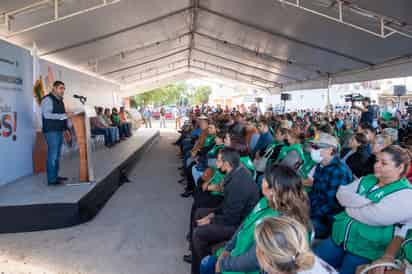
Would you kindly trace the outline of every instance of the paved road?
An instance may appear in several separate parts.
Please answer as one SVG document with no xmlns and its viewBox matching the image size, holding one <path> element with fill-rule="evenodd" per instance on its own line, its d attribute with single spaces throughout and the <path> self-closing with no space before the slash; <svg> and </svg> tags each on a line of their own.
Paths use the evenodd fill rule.
<svg viewBox="0 0 412 274">
<path fill-rule="evenodd" d="M 184 237 L 187 230 L 190 203 L 190 199 L 183 199 L 179 197 L 182 187 L 176 183 L 178 177 L 176 168 L 179 164 L 177 157 L 177 149 L 170 145 L 176 135 L 170 131 L 162 131 L 160 139 L 145 156 L 134 168 L 129 177 L 134 183 L 124 185 L 116 192 L 96 217 L 90 222 L 76 227 L 58 230 L 16 234 L 0 234 L 0 273 L 49 274 L 132 274 L 136 273 L 149 274 L 172 274 L 189 273 L 189 265 L 182 262 L 181 257 L 186 251 L 187 246 Z"/>
</svg>

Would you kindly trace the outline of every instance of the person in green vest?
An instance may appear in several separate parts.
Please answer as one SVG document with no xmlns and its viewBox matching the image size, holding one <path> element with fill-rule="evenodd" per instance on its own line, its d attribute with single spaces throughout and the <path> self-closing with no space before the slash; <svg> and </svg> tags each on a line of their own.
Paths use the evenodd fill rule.
<svg viewBox="0 0 412 274">
<path fill-rule="evenodd" d="M 287 139 L 288 129 L 284 128 L 279 128 L 275 133 L 273 142 L 267 146 L 264 152 L 262 157 L 266 158 L 267 159 L 266 163 L 265 168 L 272 165 L 274 163 L 275 163 L 282 148 L 287 145 Z M 260 190 L 261 190 L 262 181 L 264 176 L 264 172 L 260 171 L 256 171 L 256 180 Z"/>
<path fill-rule="evenodd" d="M 218 151 L 224 147 L 224 139 L 226 135 L 226 133 L 224 130 L 220 129 L 219 129 L 216 134 L 215 141 L 215 145 L 208 151 L 207 155 L 208 163 L 207 162 L 208 167 L 215 167 L 216 165 L 216 160 L 218 152 Z"/>
<path fill-rule="evenodd" d="M 340 140 L 344 133 L 344 124 L 345 126 L 344 120 L 342 114 L 337 114 L 335 118 L 334 125 L 334 135 Z"/>
<path fill-rule="evenodd" d="M 294 150 L 298 152 L 298 154 L 302 157 L 302 161 L 304 158 L 302 145 L 302 141 L 300 137 L 296 132 L 292 130 L 288 130 L 286 137 L 288 145 L 283 147 L 279 154 L 277 158 L 277 161 L 281 161 L 286 155 L 286 154 L 292 150 Z"/>
<path fill-rule="evenodd" d="M 409 228 L 405 238 L 401 236 L 398 238 L 403 239 L 403 240 L 401 244 L 400 259 L 402 259 L 404 264 L 404 271 L 399 271 L 385 272 L 385 274 L 411 274 L 412 272 L 412 223 L 410 223 L 405 227 Z"/>
<path fill-rule="evenodd" d="M 275 133 L 274 135 L 274 139 L 273 143 L 266 148 L 265 153 L 269 152 L 268 151 L 273 149 L 267 163 L 267 165 L 272 165 L 276 160 L 282 148 L 286 145 L 287 145 L 287 141 L 288 129 L 283 128 L 279 128 Z"/>
<path fill-rule="evenodd" d="M 250 173 L 254 180 L 256 176 L 256 172 L 252 161 L 249 155 L 249 150 L 248 146 L 246 142 L 246 136 L 245 132 L 236 133 L 232 132 L 233 133 L 227 133 L 224 142 L 225 147 L 230 147 L 234 148 L 239 152 L 240 158 L 240 162 Z"/>
<path fill-rule="evenodd" d="M 266 170 L 262 186 L 263 197 L 258 203 L 249 215 L 245 218 L 240 226 L 229 242 L 226 243 L 225 247 L 214 256 L 210 256 L 206 257 L 202 260 L 200 274 L 219 273 L 258 273 L 260 268 L 257 262 L 255 244 L 253 235 L 255 226 L 265 218 L 272 216 L 277 216 L 281 214 L 291 216 L 306 226 L 308 230 L 311 230 L 308 199 L 304 191 L 299 175 L 292 169 L 288 167 L 279 165 L 274 165 Z"/>
<path fill-rule="evenodd" d="M 374 174 L 366 176 L 348 185 L 341 185 L 337 192 L 336 197 L 340 204 L 345 210 L 335 216 L 335 220 L 332 229 L 332 235 L 315 247 L 315 253 L 324 260 L 339 270 L 343 274 L 353 274 L 360 265 L 367 264 L 380 258 L 385 254 L 385 250 L 393 239 L 396 226 L 412 219 L 412 210 L 405 210 L 412 208 L 412 187 L 408 180 L 404 177 L 409 167 L 410 158 L 406 150 L 396 145 L 392 145 L 382 150 L 377 156 L 377 161 L 374 167 Z"/>
<path fill-rule="evenodd" d="M 223 199 L 223 189 L 222 185 L 225 175 L 221 170 L 220 171 L 222 163 L 217 161 L 216 163 L 216 167 L 212 167 L 207 170 L 199 180 L 199 186 L 194 193 L 193 197 L 194 199 L 191 209 L 189 233 L 186 236 L 188 240 L 192 237 L 194 218 L 196 210 L 200 208 L 216 208 L 222 203 Z M 217 151 L 218 154 L 221 149 Z M 206 176 L 208 177 L 206 180 Z"/>
<path fill-rule="evenodd" d="M 339 138 L 339 142 L 342 146 L 342 148 L 347 148 L 349 144 L 350 140 L 350 139 L 354 133 L 352 128 L 351 125 L 346 122 L 345 122 L 342 136 Z"/>
<path fill-rule="evenodd" d="M 368 265 L 363 265 L 358 268 L 357 272 L 366 271 L 372 274 L 412 274 L 412 222 L 408 222 L 407 224 L 401 225 L 395 227 L 394 237 L 386 249 L 382 257 Z M 397 267 L 392 267 L 395 265 Z"/>
<path fill-rule="evenodd" d="M 256 178 L 256 171 L 250 156 L 249 155 L 247 150 L 245 151 L 241 151 L 240 154 L 240 161 L 243 166 L 251 173 L 253 179 L 255 180 Z"/>
<path fill-rule="evenodd" d="M 212 149 L 216 150 L 215 146 L 216 142 L 215 139 L 216 139 L 217 129 L 215 124 L 211 122 L 210 122 L 208 126 L 208 133 L 207 137 L 206 137 L 202 147 L 197 153 L 195 160 L 196 164 L 192 166 L 192 178 L 197 187 L 198 183 L 198 180 L 201 176 L 208 166 L 208 159 L 209 153 Z"/>
<path fill-rule="evenodd" d="M 312 169 L 305 166 L 308 164 L 309 159 L 305 156 L 302 143 L 301 136 L 296 132 L 292 130 L 288 130 L 287 137 L 287 142 L 289 145 L 282 147 L 281 151 L 280 152 L 276 161 L 280 162 L 285 158 L 287 154 L 293 151 L 297 153 L 299 156 L 301 160 L 300 164 L 295 168 L 299 169 L 299 174 L 300 172 L 303 178 L 307 178 L 308 172 Z M 305 169 L 302 169 L 302 167 L 305 167 Z"/>
<path fill-rule="evenodd" d="M 259 264 L 263 271 L 262 273 L 273 274 L 337 274 L 336 270 L 316 256 L 312 252 L 307 238 L 308 232 L 306 227 L 293 218 L 286 216 L 278 216 L 266 218 L 256 226 L 254 234 L 256 245 L 256 256 Z"/>
<path fill-rule="evenodd" d="M 305 138 L 309 138 L 313 137 L 314 133 L 312 126 L 313 123 L 310 114 L 306 113 L 308 114 L 305 114 L 304 119 L 303 125 L 302 125 L 305 137 Z"/>
</svg>

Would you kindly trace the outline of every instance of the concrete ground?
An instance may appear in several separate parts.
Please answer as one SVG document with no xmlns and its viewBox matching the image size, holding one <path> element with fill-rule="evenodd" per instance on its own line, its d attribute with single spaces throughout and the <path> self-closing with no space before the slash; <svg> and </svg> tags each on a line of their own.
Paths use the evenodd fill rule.
<svg viewBox="0 0 412 274">
<path fill-rule="evenodd" d="M 173 130 L 162 130 L 160 139 L 143 158 L 136 164 L 129 177 L 133 183 L 123 185 L 112 197 L 96 217 L 88 223 L 67 229 L 16 234 L 0 234 L 0 273 L 49 274 L 130 274 L 134 273 L 151 274 L 172 274 L 189 273 L 190 266 L 182 262 L 182 255 L 187 252 L 186 236 L 191 200 L 180 198 L 179 194 L 182 190 L 182 186 L 177 184 L 178 176 L 177 168 L 180 164 L 176 155 L 178 150 L 170 144 L 177 138 Z"/>
</svg>

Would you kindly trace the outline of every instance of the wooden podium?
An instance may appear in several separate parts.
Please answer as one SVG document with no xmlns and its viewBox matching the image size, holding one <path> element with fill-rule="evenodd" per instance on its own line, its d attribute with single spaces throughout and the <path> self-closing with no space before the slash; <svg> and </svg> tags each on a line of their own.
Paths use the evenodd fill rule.
<svg viewBox="0 0 412 274">
<path fill-rule="evenodd" d="M 79 112 L 74 114 L 71 118 L 72 123 L 76 133 L 76 137 L 79 150 L 79 163 L 80 161 L 79 170 L 79 178 L 80 182 L 86 182 L 90 181 L 91 173 L 92 172 L 89 167 L 92 167 L 88 164 L 91 164 L 91 152 L 89 148 L 90 130 L 88 118 L 85 112 Z"/>
<path fill-rule="evenodd" d="M 92 155 L 90 143 L 90 125 L 89 118 L 86 111 L 80 111 L 74 113 L 70 119 L 73 125 L 76 134 L 76 138 L 78 146 L 79 152 L 79 182 L 89 182 L 94 180 L 94 172 L 92 159 Z M 37 132 L 36 137 L 35 146 L 33 152 L 33 159 L 34 173 L 46 172 L 47 154 L 47 144 L 45 140 L 44 136 L 42 132 Z"/>
</svg>

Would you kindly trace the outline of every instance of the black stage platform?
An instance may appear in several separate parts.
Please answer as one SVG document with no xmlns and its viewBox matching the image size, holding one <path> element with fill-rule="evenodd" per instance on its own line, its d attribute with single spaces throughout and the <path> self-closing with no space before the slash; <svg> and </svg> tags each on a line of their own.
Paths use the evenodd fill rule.
<svg viewBox="0 0 412 274">
<path fill-rule="evenodd" d="M 78 183 L 78 159 L 76 155 L 67 157 L 61 160 L 61 175 L 69 178 L 68 184 L 60 186 L 47 186 L 45 174 L 25 177 L 15 182 L 0 187 L 0 214 L 2 221 L 0 225 L 0 233 L 10 233 L 34 231 L 62 228 L 86 222 L 93 218 L 122 183 L 122 175 L 127 173 L 128 169 L 144 154 L 159 137 L 159 131 L 148 129 L 140 129 L 130 138 L 109 149 L 101 146 L 93 153 L 94 161 L 95 180 L 91 183 Z"/>
</svg>

